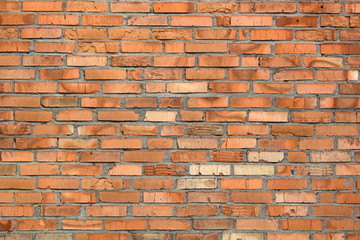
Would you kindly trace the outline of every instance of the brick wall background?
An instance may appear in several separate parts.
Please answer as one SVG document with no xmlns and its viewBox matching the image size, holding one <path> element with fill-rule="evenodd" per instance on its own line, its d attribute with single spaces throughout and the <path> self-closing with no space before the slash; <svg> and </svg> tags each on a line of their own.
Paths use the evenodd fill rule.
<svg viewBox="0 0 360 240">
<path fill-rule="evenodd" d="M 182 2 L 146 1 L 0 1 L 0 135 L 0 240 L 100 240 L 186 240 L 279 240 L 283 239 L 320 240 L 360 240 L 360 149 L 359 128 L 360 88 L 358 72 L 360 64 L 360 2 L 346 1 L 278 1 L 187 1 Z"/>
</svg>

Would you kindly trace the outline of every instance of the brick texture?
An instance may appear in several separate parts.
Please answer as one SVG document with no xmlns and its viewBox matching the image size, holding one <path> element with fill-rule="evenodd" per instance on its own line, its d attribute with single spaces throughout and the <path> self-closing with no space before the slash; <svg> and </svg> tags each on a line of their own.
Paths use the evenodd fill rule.
<svg viewBox="0 0 360 240">
<path fill-rule="evenodd" d="M 195 1 L 57 0 L 0 0 L 0 239 L 7 240 L 228 240 L 277 240 L 281 239 L 320 240 L 360 240 L 360 141 L 359 134 L 360 112 L 360 96 L 359 70 L 360 64 L 360 4 L 358 0 L 336 1 L 255 0 L 251 1 Z"/>
</svg>

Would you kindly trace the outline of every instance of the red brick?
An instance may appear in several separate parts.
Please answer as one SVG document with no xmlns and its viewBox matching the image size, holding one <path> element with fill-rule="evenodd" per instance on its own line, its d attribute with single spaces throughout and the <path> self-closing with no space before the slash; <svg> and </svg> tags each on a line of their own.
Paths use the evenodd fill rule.
<svg viewBox="0 0 360 240">
<path fill-rule="evenodd" d="M 240 203 L 272 203 L 273 201 L 273 193 L 266 192 L 232 192 L 231 195 L 231 202 Z"/>
<path fill-rule="evenodd" d="M 81 162 L 119 162 L 120 160 L 120 152 L 81 152 Z"/>
<path fill-rule="evenodd" d="M 321 16 L 321 26 L 328 27 L 349 27 L 350 24 L 349 17 L 343 16 Z"/>
<path fill-rule="evenodd" d="M 94 1 L 90 2 L 78 1 L 67 1 L 66 4 L 66 11 L 75 12 L 103 12 L 107 11 L 107 4 L 106 2 Z"/>
<path fill-rule="evenodd" d="M 222 39 L 224 40 L 235 39 L 236 35 L 236 31 L 235 30 L 227 29 L 229 30 L 219 29 L 197 29 L 199 30 L 195 30 L 195 38 L 197 39 L 201 39 L 205 40 L 205 39 L 209 40 L 210 39 Z"/>
<path fill-rule="evenodd" d="M 75 152 L 71 152 L 63 151 L 59 152 L 53 151 L 42 151 L 37 153 L 37 161 L 42 162 L 54 161 L 55 162 L 75 162 L 77 159 L 77 153 Z"/>
<path fill-rule="evenodd" d="M 22 231 L 42 231 L 53 230 L 57 230 L 56 220 L 54 219 L 50 219 L 46 220 L 44 219 L 40 219 L 38 220 L 18 220 L 17 223 L 17 230 Z"/>
<path fill-rule="evenodd" d="M 346 219 L 330 219 L 325 221 L 325 228 L 328 230 L 335 230 L 352 231 L 359 231 L 360 229 L 360 223 L 358 220 Z"/>
<path fill-rule="evenodd" d="M 72 29 L 64 29 L 64 38 L 67 39 L 105 39 L 106 37 L 106 30 L 104 29 L 98 29 L 80 28 Z"/>
<path fill-rule="evenodd" d="M 194 3 L 190 2 L 176 3 L 177 2 L 172 3 L 168 2 L 161 3 L 159 2 L 155 2 L 154 5 L 154 13 L 190 13 L 194 12 Z"/>
<path fill-rule="evenodd" d="M 256 30 L 251 30 L 250 34 L 250 39 L 256 41 L 256 40 L 269 41 L 278 40 L 276 41 L 287 40 L 291 40 L 293 39 L 292 32 L 291 30 L 273 29 L 254 29 Z"/>
<path fill-rule="evenodd" d="M 15 92 L 22 93 L 55 93 L 56 91 L 56 83 L 50 82 L 18 82 L 20 83 L 15 83 Z"/>
<path fill-rule="evenodd" d="M 23 3 L 23 11 L 42 11 L 51 12 L 62 11 L 62 2 L 60 1 L 27 1 Z"/>
<path fill-rule="evenodd" d="M 3 28 L 1 29 L 0 30 L 0 39 L 16 39 L 18 36 L 18 29 L 14 28 Z M 2 44 L 0 44 L 0 49 L 4 47 L 3 46 L 8 44 L 10 42 L 2 42 Z M 20 42 L 12 42 L 16 44 L 18 43 L 22 43 Z"/>
<path fill-rule="evenodd" d="M 164 26 L 168 25 L 168 21 L 166 16 L 131 16 L 133 17 L 129 17 L 127 20 L 128 25 L 135 26 Z"/>
<path fill-rule="evenodd" d="M 56 120 L 61 121 L 89 121 L 93 120 L 93 117 L 94 115 L 92 111 L 84 110 L 60 110 L 58 114 L 56 116 Z"/>
<path fill-rule="evenodd" d="M 0 21 L 1 25 L 33 25 L 35 22 L 35 15 L 33 14 L 23 14 L 19 15 L 15 14 L 2 14 L 0 17 Z"/>
<path fill-rule="evenodd" d="M 56 201 L 56 197 L 55 193 L 44 193 L 26 192 L 17 192 L 19 193 L 15 193 L 15 202 L 18 203 L 55 203 Z"/>
<path fill-rule="evenodd" d="M 96 198 L 95 193 L 79 192 L 62 192 L 61 195 L 61 203 L 94 203 L 96 202 Z"/>
<path fill-rule="evenodd" d="M 79 210 L 80 212 L 80 207 L 78 206 L 41 206 L 41 216 L 78 216 Z"/>
<path fill-rule="evenodd" d="M 56 15 L 50 14 L 52 15 L 39 14 L 38 17 L 38 24 L 43 25 L 78 25 L 79 23 L 79 17 L 75 15 Z"/>
<path fill-rule="evenodd" d="M 185 201 L 185 193 L 169 192 L 144 192 L 144 203 L 184 203 Z"/>
<path fill-rule="evenodd" d="M 197 12 L 204 13 L 234 13 L 238 12 L 238 6 L 236 3 L 228 2 L 213 2 L 215 3 L 209 2 L 198 2 L 197 5 Z"/>
<path fill-rule="evenodd" d="M 2 1 L 4 2 L 0 3 L 0 11 L 20 11 L 20 3 L 15 1 Z"/>
<path fill-rule="evenodd" d="M 59 167 L 58 165 L 46 164 L 36 164 L 34 165 L 22 165 L 20 168 L 20 175 L 55 175 L 59 174 Z"/>
<path fill-rule="evenodd" d="M 278 220 L 272 219 L 237 219 L 236 222 L 236 228 L 240 230 L 277 230 L 278 228 Z"/>
<path fill-rule="evenodd" d="M 122 206 L 89 206 L 87 207 L 86 208 L 86 212 L 88 216 L 97 217 L 106 217 L 111 216 L 115 217 L 126 216 L 126 207 Z"/>
<path fill-rule="evenodd" d="M 191 80 L 205 80 L 209 79 L 210 80 L 214 79 L 215 80 L 220 79 L 224 79 L 225 75 L 225 71 L 222 69 L 201 69 L 197 70 L 191 69 L 186 69 L 186 79 Z"/>
<path fill-rule="evenodd" d="M 137 29 L 133 28 L 135 29 L 109 29 L 109 39 L 131 39 L 142 40 L 149 39 L 149 29 Z"/>
<path fill-rule="evenodd" d="M 145 217 L 161 216 L 159 217 L 172 216 L 173 214 L 173 207 L 171 206 L 159 206 L 161 205 L 155 206 L 149 205 L 147 205 L 143 206 L 132 206 L 133 216 L 142 217 L 147 216 Z"/>
<path fill-rule="evenodd" d="M 296 12 L 296 3 L 288 2 L 277 2 L 261 3 L 256 2 L 255 5 L 255 12 L 258 13 L 292 13 Z"/>
<path fill-rule="evenodd" d="M 0 51 L 3 52 L 29 52 L 30 42 L 25 41 L 17 42 L 6 41 L 2 41 L 1 43 L 0 41 Z"/>
<path fill-rule="evenodd" d="M 100 84 L 98 83 L 67 83 L 63 82 L 65 83 L 59 83 L 59 93 L 95 93 L 99 91 L 100 89 Z"/>
<path fill-rule="evenodd" d="M 130 12 L 143 13 L 150 12 L 150 3 L 146 2 L 113 2 L 115 3 L 110 3 L 111 8 L 111 12 Z"/>
<path fill-rule="evenodd" d="M 185 52 L 192 53 L 199 53 L 218 52 L 227 52 L 227 44 L 225 43 L 215 43 L 205 42 L 203 43 L 186 43 L 185 46 Z"/>
<path fill-rule="evenodd" d="M 270 16 L 232 16 L 231 19 L 231 26 L 272 26 L 272 17 Z"/>
<path fill-rule="evenodd" d="M 138 192 L 100 192 L 99 194 L 99 198 L 100 202 L 107 202 L 126 203 L 138 203 L 140 200 L 140 193 Z"/>
<path fill-rule="evenodd" d="M 270 74 L 271 73 L 267 70 L 229 70 L 229 80 L 269 80 Z"/>
<path fill-rule="evenodd" d="M 41 69 L 40 72 L 40 79 L 43 80 L 63 80 L 74 79 L 79 78 L 79 69 Z"/>
<path fill-rule="evenodd" d="M 191 29 L 187 29 L 177 28 L 175 29 L 152 29 L 152 39 L 162 40 L 181 39 L 192 39 L 192 31 Z"/>
<path fill-rule="evenodd" d="M 205 162 L 206 160 L 206 154 L 205 152 L 193 151 L 173 151 L 171 154 L 171 161 L 174 162 Z"/>
<path fill-rule="evenodd" d="M 139 115 L 133 111 L 99 111 L 98 114 L 98 120 L 103 121 L 138 121 L 139 117 Z"/>
<path fill-rule="evenodd" d="M 83 15 L 82 17 L 82 21 L 84 26 L 122 26 L 123 24 L 123 17 L 121 16 L 115 16 L 97 15 Z"/>
<path fill-rule="evenodd" d="M 314 211 L 313 216 L 328 217 L 351 217 L 353 216 L 353 212 L 354 210 L 352 206 L 335 206 L 327 205 L 325 206 L 313 206 Z"/>
<path fill-rule="evenodd" d="M 323 220 L 315 219 L 289 219 L 285 220 L 280 221 L 280 225 L 281 229 L 286 230 L 293 230 L 312 231 L 321 231 L 322 229 Z"/>
<path fill-rule="evenodd" d="M 2 69 L 4 70 L 0 70 L 0 74 L 2 79 L 34 79 L 35 77 L 35 71 L 31 69 L 15 69 L 17 70 L 11 69 Z"/>
<path fill-rule="evenodd" d="M 92 220 L 74 219 L 62 219 L 61 222 L 63 229 L 78 229 L 97 230 L 101 230 L 102 228 L 102 221 L 100 220 Z"/>
<path fill-rule="evenodd" d="M 283 44 L 276 44 L 275 47 L 275 53 L 278 54 L 315 54 L 316 52 L 316 45 L 314 44 L 308 44 L 290 43 L 285 43 Z"/>
<path fill-rule="evenodd" d="M 300 4 L 299 2 L 299 7 L 302 13 L 340 13 L 341 11 L 341 4 L 339 3 L 330 3 L 312 2 L 301 2 Z"/>
<path fill-rule="evenodd" d="M 154 67 L 194 67 L 195 65 L 195 57 L 177 57 L 159 56 L 155 56 L 154 59 Z"/>
<path fill-rule="evenodd" d="M 337 179 L 312 179 L 311 182 L 311 189 L 316 190 L 349 190 L 353 188 L 353 181 L 350 179 L 339 178 Z"/>
<path fill-rule="evenodd" d="M 199 56 L 199 67 L 238 67 L 239 65 L 239 57 L 233 56 Z"/>
<path fill-rule="evenodd" d="M 223 93 L 231 93 L 244 92 L 248 92 L 250 87 L 249 83 L 237 83 L 219 82 L 211 82 L 209 88 L 212 91 L 210 92 Z"/>
<path fill-rule="evenodd" d="M 166 219 L 150 219 L 149 222 L 149 229 L 152 230 L 171 230 L 175 231 L 186 230 L 190 230 L 190 221 L 188 220 L 167 219 Z"/>
<path fill-rule="evenodd" d="M 23 28 L 21 32 L 21 38 L 40 38 L 38 39 L 47 38 L 60 38 L 62 33 L 62 30 L 59 28 Z"/>
</svg>

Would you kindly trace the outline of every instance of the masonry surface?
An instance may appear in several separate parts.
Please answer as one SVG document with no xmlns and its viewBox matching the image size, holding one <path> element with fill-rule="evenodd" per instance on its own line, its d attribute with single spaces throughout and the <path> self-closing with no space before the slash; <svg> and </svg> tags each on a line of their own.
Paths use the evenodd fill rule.
<svg viewBox="0 0 360 240">
<path fill-rule="evenodd" d="M 264 1 L 178 1 L 174 2 L 156 1 L 0 1 L 0 239 L 5 240 L 250 240 L 360 240 L 360 148 L 359 129 L 360 87 L 358 71 L 360 66 L 360 2 L 350 1 Z"/>
</svg>

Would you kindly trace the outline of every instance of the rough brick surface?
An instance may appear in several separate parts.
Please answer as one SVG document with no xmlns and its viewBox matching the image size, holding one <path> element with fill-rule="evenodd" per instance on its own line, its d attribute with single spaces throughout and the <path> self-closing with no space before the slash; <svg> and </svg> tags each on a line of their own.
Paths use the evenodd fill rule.
<svg viewBox="0 0 360 240">
<path fill-rule="evenodd" d="M 297 1 L 293 0 L 216 1 L 202 0 L 173 1 L 79 0 L 0 0 L 0 240 L 279 240 L 283 239 L 322 240 L 360 240 L 360 140 L 359 136 L 360 108 L 359 68 L 360 64 L 360 2 L 356 0 Z"/>
</svg>

